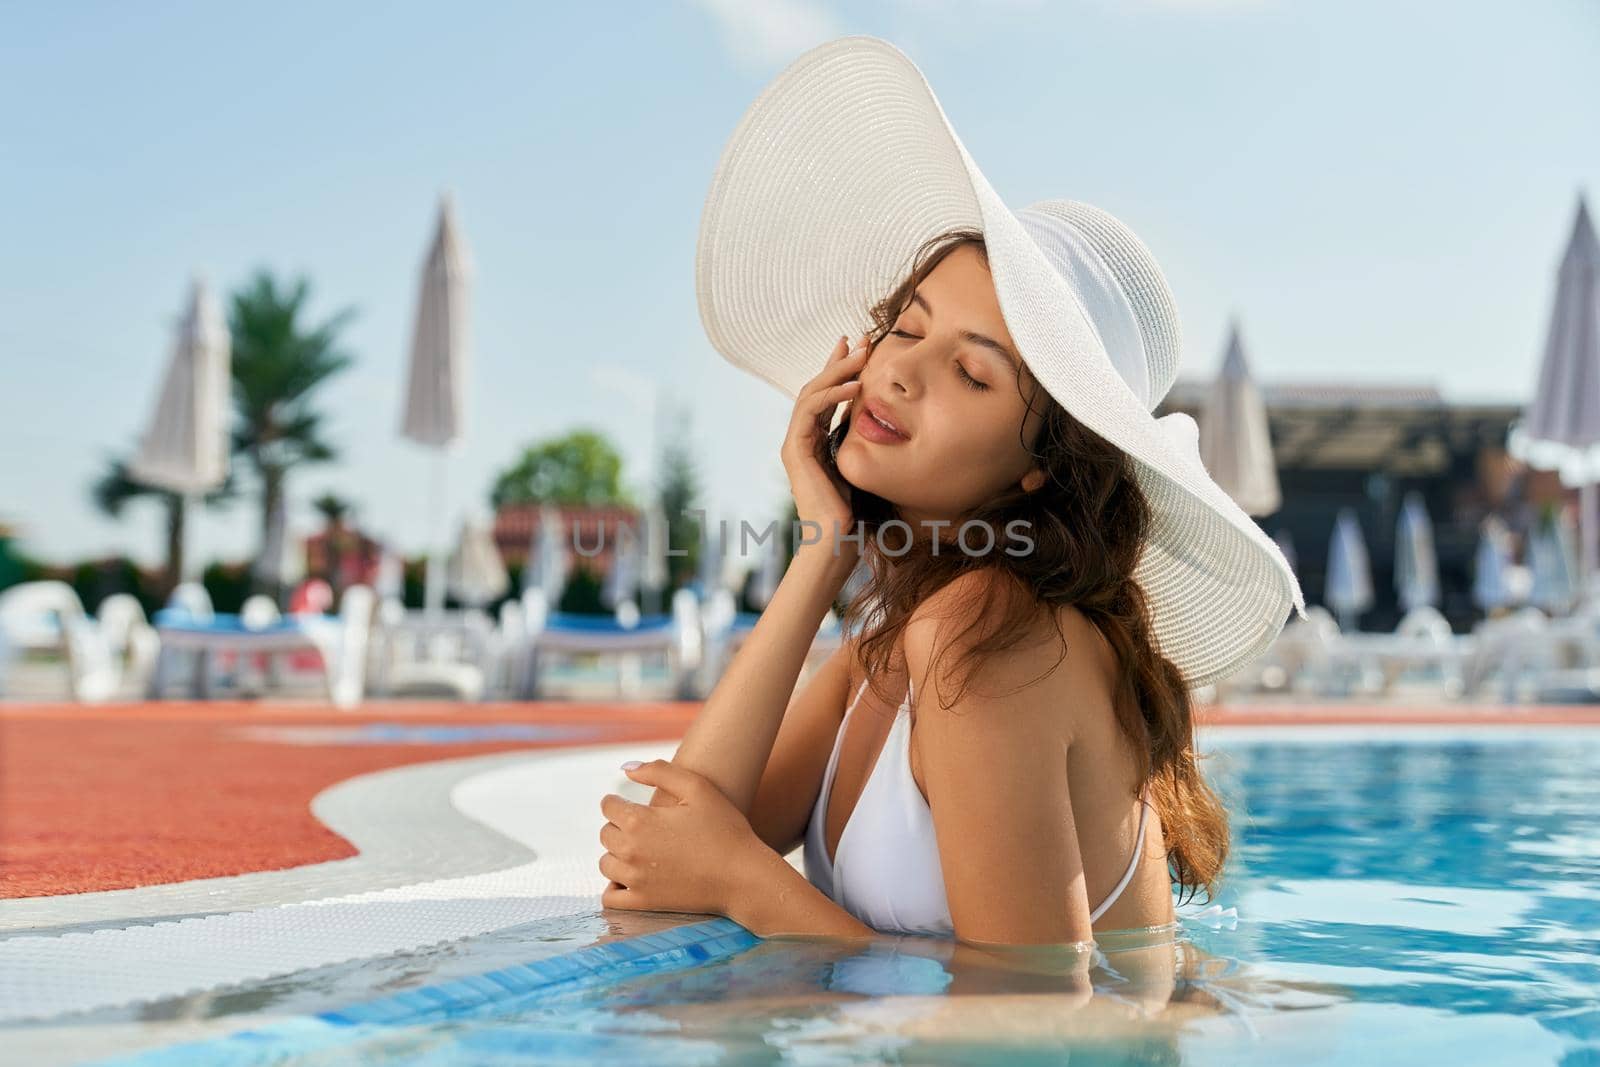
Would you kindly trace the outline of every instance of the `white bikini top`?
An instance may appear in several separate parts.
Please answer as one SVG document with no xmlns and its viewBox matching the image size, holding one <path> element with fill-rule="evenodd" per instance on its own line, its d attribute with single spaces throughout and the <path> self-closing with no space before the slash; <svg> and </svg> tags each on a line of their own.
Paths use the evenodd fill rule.
<svg viewBox="0 0 1600 1067">
<path fill-rule="evenodd" d="M 881 931 L 953 935 L 931 811 L 911 774 L 909 752 L 911 693 L 910 687 L 839 839 L 834 862 L 830 864 L 824 842 L 825 813 L 846 725 L 868 684 L 865 680 L 843 717 L 805 835 L 803 856 L 804 872 L 811 883 L 868 926 Z M 1091 914 L 1091 922 L 1098 920 L 1114 903 L 1132 880 L 1141 854 L 1149 805 L 1142 796 L 1136 843 L 1128 867 L 1116 887 Z"/>
</svg>

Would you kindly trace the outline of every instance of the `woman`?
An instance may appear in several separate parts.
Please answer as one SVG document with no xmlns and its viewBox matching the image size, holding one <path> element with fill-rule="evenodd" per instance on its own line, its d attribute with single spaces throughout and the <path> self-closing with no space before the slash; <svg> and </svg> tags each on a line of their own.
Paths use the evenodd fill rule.
<svg viewBox="0 0 1600 1067">
<path fill-rule="evenodd" d="M 1054 199 L 1011 213 L 976 168 L 915 64 L 884 40 L 850 36 L 808 51 L 761 93 L 725 149 L 702 220 L 697 267 L 702 319 L 722 355 L 797 397 L 782 453 L 805 536 L 776 593 L 674 755 L 629 771 L 631 779 L 658 788 L 649 806 L 603 798 L 603 906 L 723 913 L 758 934 L 865 936 L 888 931 L 942 934 L 983 945 L 1078 945 L 1105 931 L 1171 923 L 1173 883 L 1185 894 L 1212 887 L 1227 854 L 1227 816 L 1196 766 L 1191 690 L 1227 675 L 1265 649 L 1303 599 L 1281 552 L 1204 473 L 1188 416 L 1150 416 L 1176 374 L 1180 334 L 1173 299 L 1149 251 L 1118 220 L 1086 204 Z M 863 555 L 871 578 L 846 609 L 846 627 L 866 625 L 796 692 L 791 692 L 818 625 Z M 855 348 L 842 337 L 821 357 L 805 353 L 828 322 L 858 320 L 864 305 L 873 324 Z M 804 876 L 782 857 L 803 843 Z"/>
</svg>

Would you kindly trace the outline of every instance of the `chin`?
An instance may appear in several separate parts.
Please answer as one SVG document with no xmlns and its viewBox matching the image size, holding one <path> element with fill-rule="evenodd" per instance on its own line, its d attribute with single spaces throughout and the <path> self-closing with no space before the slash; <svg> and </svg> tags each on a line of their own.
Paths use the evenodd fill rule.
<svg viewBox="0 0 1600 1067">
<path fill-rule="evenodd" d="M 841 476 L 855 488 L 882 498 L 892 504 L 896 504 L 906 496 L 907 476 L 903 471 L 885 471 L 883 466 L 862 455 L 862 450 L 847 439 L 836 454 L 835 461 Z"/>
</svg>

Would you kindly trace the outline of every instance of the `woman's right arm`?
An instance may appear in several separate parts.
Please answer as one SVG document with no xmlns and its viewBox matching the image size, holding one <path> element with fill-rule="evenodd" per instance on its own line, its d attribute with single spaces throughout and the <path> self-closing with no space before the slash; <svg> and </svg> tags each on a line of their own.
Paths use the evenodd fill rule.
<svg viewBox="0 0 1600 1067">
<path fill-rule="evenodd" d="M 807 524 L 798 548 L 772 597 L 686 733 L 671 761 L 711 780 L 741 812 L 749 814 L 801 670 L 823 620 L 859 560 L 860 540 L 840 543 L 838 537 L 856 532 L 848 499 L 849 486 L 824 464 L 828 420 L 840 403 L 856 396 L 861 385 L 857 376 L 869 351 L 865 336 L 856 348 L 849 348 L 842 337 L 819 374 L 800 390 L 781 452 L 800 520 Z M 654 806 L 675 803 L 670 796 L 656 789 L 649 802 Z"/>
<path fill-rule="evenodd" d="M 739 810 L 749 813 L 801 669 L 822 622 L 854 566 L 853 557 L 834 555 L 825 540 L 813 545 L 802 545 L 792 560 L 777 590 L 683 737 L 671 761 L 709 778 Z M 676 803 L 670 795 L 657 789 L 649 800 L 652 805 Z"/>
</svg>

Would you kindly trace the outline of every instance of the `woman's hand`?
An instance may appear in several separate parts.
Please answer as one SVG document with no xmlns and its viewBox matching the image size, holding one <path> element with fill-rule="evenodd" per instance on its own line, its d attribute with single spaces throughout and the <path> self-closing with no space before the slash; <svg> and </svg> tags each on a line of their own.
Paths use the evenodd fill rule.
<svg viewBox="0 0 1600 1067">
<path fill-rule="evenodd" d="M 854 399 L 862 386 L 858 376 L 869 351 L 864 334 L 848 352 L 844 336 L 836 343 L 823 370 L 801 389 L 795 404 L 781 454 L 795 500 L 798 521 L 816 523 L 820 528 L 820 544 L 832 546 L 837 554 L 843 550 L 832 540 L 839 533 L 853 533 L 854 516 L 849 502 L 850 488 L 826 457 L 827 440 L 832 413 L 840 402 Z M 810 526 L 801 526 L 802 536 L 813 536 Z"/>
<path fill-rule="evenodd" d="M 637 910 L 727 914 L 731 902 L 767 847 L 753 831 L 747 818 L 706 776 L 659 758 L 626 771 L 631 780 L 658 787 L 678 800 L 677 804 L 660 805 L 640 804 L 610 793 L 601 799 L 601 809 L 609 821 L 600 830 L 600 840 L 607 850 L 599 862 L 599 871 L 611 880 L 601 897 L 602 906 Z"/>
</svg>

